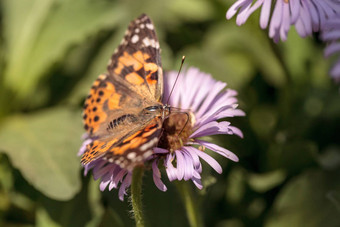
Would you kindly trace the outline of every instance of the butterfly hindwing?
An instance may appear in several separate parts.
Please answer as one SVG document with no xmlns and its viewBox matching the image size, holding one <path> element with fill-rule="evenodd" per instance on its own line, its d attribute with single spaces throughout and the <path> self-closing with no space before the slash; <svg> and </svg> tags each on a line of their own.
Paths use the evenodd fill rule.
<svg viewBox="0 0 340 227">
<path fill-rule="evenodd" d="M 160 118 L 155 118 L 145 127 L 139 130 L 128 135 L 120 142 L 120 146 L 113 146 L 108 150 L 104 156 L 104 159 L 119 165 L 120 167 L 128 170 L 132 170 L 135 166 L 143 164 L 144 161 L 153 154 L 153 147 L 158 144 L 160 133 L 161 133 L 162 119 Z"/>
<path fill-rule="evenodd" d="M 137 129 L 131 131 L 118 140 L 117 138 L 113 139 L 98 138 L 86 146 L 86 151 L 82 157 L 81 162 L 84 164 L 90 163 L 90 162 L 102 157 L 109 162 L 114 163 L 127 170 L 132 170 L 136 166 L 141 164 L 149 157 L 153 154 L 152 149 L 158 142 L 161 131 L 162 121 L 160 117 L 155 118 L 146 126 L 141 129 L 135 128 Z"/>
</svg>

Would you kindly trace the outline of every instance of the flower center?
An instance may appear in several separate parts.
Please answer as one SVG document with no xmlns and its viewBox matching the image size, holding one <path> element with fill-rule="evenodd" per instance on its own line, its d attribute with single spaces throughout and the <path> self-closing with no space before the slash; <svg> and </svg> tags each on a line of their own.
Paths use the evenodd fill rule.
<svg viewBox="0 0 340 227">
<path fill-rule="evenodd" d="M 194 117 L 192 113 L 188 113 L 188 115 L 184 113 L 173 113 L 164 121 L 163 126 L 163 132 L 161 137 L 159 141 L 158 147 L 166 149 L 172 152 L 182 147 L 188 140 L 192 132 L 192 126 L 194 121 Z"/>
</svg>

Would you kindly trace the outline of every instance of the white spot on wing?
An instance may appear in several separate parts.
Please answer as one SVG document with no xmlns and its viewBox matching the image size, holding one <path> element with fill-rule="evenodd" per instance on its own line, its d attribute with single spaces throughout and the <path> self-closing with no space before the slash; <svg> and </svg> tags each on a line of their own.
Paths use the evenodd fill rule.
<svg viewBox="0 0 340 227">
<path fill-rule="evenodd" d="M 154 27 L 153 24 L 149 23 L 145 25 L 147 26 L 146 27 L 151 30 L 155 28 Z"/>
<path fill-rule="evenodd" d="M 153 39 L 149 39 L 148 37 L 145 37 L 142 42 L 143 42 L 143 44 L 147 47 L 151 46 L 152 47 L 158 49 L 159 47 L 159 43 Z"/>
<path fill-rule="evenodd" d="M 143 154 L 143 157 L 146 158 L 152 155 L 153 153 L 151 150 L 146 152 Z"/>
<path fill-rule="evenodd" d="M 145 151 L 156 144 L 158 140 L 158 138 L 156 137 L 154 138 L 148 142 L 142 145 L 140 148 L 141 151 Z"/>
<path fill-rule="evenodd" d="M 136 33 L 131 39 L 132 44 L 133 43 L 137 43 L 139 41 L 139 37 Z"/>
<path fill-rule="evenodd" d="M 134 152 L 130 152 L 127 156 L 128 159 L 134 159 L 136 157 L 136 153 Z"/>
<path fill-rule="evenodd" d="M 120 45 L 125 45 L 126 44 L 126 40 L 124 39 L 122 39 L 120 43 Z"/>
<path fill-rule="evenodd" d="M 141 18 L 140 18 L 142 22 L 146 21 L 148 18 L 146 15 L 144 16 Z"/>
<path fill-rule="evenodd" d="M 150 39 L 147 37 L 146 36 L 143 40 L 143 44 L 146 46 L 150 46 L 151 44 Z"/>
<path fill-rule="evenodd" d="M 106 79 L 107 76 L 105 74 L 101 74 L 99 77 L 100 80 L 102 80 Z"/>
</svg>

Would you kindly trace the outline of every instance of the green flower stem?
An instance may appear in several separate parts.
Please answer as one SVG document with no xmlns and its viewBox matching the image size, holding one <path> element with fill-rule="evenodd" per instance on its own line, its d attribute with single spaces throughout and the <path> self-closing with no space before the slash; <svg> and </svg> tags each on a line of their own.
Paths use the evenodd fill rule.
<svg viewBox="0 0 340 227">
<path fill-rule="evenodd" d="M 188 220 L 191 227 L 203 227 L 203 221 L 201 216 L 198 211 L 199 206 L 191 188 L 190 187 L 187 182 L 177 182 L 176 184 L 179 192 L 181 196 L 183 202 L 185 206 Z"/>
<path fill-rule="evenodd" d="M 144 221 L 142 209 L 142 180 L 144 171 L 144 167 L 135 167 L 132 174 L 131 191 L 131 196 L 132 206 L 136 224 L 136 227 L 144 227 Z"/>
<path fill-rule="evenodd" d="M 278 45 L 274 43 L 272 39 L 270 39 L 267 35 L 270 44 L 272 48 L 273 52 L 276 56 L 284 72 L 284 75 L 288 84 L 292 84 L 293 80 L 293 78 L 291 74 L 289 69 L 288 69 L 287 65 L 284 61 L 282 54 L 282 51 L 279 50 Z"/>
</svg>

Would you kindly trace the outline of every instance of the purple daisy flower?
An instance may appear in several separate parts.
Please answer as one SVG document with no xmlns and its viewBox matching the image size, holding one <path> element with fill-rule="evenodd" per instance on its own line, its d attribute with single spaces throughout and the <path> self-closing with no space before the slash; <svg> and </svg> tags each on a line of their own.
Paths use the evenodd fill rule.
<svg viewBox="0 0 340 227">
<path fill-rule="evenodd" d="M 260 27 L 263 29 L 267 28 L 270 16 L 271 16 L 269 27 L 269 37 L 273 39 L 277 43 L 280 39 L 284 42 L 287 38 L 287 35 L 291 25 L 295 25 L 296 30 L 301 37 L 305 37 L 310 35 L 314 32 L 321 31 L 327 19 L 340 14 L 340 2 L 336 0 L 277 0 L 272 12 L 271 10 L 271 5 L 273 0 L 237 0 L 226 13 L 227 20 L 231 18 L 238 12 L 236 22 L 239 26 L 245 23 L 250 15 L 256 10 L 262 6 L 260 18 Z"/>
<path fill-rule="evenodd" d="M 156 185 L 160 190 L 165 191 L 167 188 L 161 180 L 161 175 L 159 167 L 164 166 L 168 177 L 170 181 L 179 180 L 192 180 L 195 185 L 200 189 L 202 188 L 201 177 L 202 167 L 200 159 L 206 161 L 216 172 L 221 173 L 222 169 L 218 162 L 205 152 L 205 148 L 217 153 L 236 162 L 238 161 L 237 156 L 229 150 L 212 143 L 197 138 L 205 136 L 209 136 L 217 134 L 237 135 L 243 137 L 242 132 L 227 121 L 217 121 L 228 117 L 245 116 L 244 112 L 238 109 L 236 95 L 236 91 L 229 89 L 225 90 L 226 84 L 215 80 L 209 75 L 200 71 L 196 68 L 190 68 L 179 76 L 175 89 L 169 100 L 170 106 L 181 108 L 178 110 L 174 109 L 168 119 L 166 119 L 163 125 L 164 130 L 159 142 L 158 147 L 154 148 L 154 153 L 152 162 L 153 178 Z M 173 85 L 178 72 L 170 72 L 165 77 L 167 81 L 165 83 L 163 100 L 168 100 L 169 92 Z M 179 111 L 186 111 L 186 114 Z"/>
<path fill-rule="evenodd" d="M 161 174 L 159 167 L 163 165 L 170 181 L 177 180 L 192 180 L 199 189 L 203 187 L 201 181 L 202 166 L 200 160 L 201 158 L 208 163 L 218 173 L 222 173 L 222 168 L 215 159 L 208 155 L 205 151 L 206 148 L 234 161 L 238 161 L 237 156 L 229 150 L 212 143 L 197 138 L 219 134 L 236 135 L 243 137 L 242 132 L 227 121 L 217 121 L 224 118 L 245 115 L 243 111 L 237 109 L 236 91 L 229 89 L 225 90 L 226 84 L 215 80 L 209 75 L 201 72 L 195 68 L 190 68 L 180 75 L 174 91 L 171 96 L 168 104 L 177 108 L 172 108 L 172 114 L 163 122 L 163 132 L 158 144 L 158 147 L 154 148 L 154 154 L 146 161 L 145 165 L 152 164 L 154 184 L 162 191 L 166 191 L 167 188 L 161 179 Z M 93 175 L 95 180 L 101 179 L 100 186 L 100 190 L 119 188 L 119 199 L 123 201 L 126 190 L 131 184 L 132 173 L 124 169 L 113 163 L 110 163 L 102 159 L 98 159 L 84 166 L 84 172 L 85 176 L 92 168 Z M 169 72 L 164 77 L 164 95 L 163 100 L 167 101 L 169 96 L 169 92 L 173 85 L 178 72 Z M 85 139 L 78 155 L 82 155 L 85 151 L 86 145 L 92 142 L 86 135 L 82 138 Z"/>
<path fill-rule="evenodd" d="M 323 29 L 322 38 L 324 41 L 328 42 L 328 46 L 325 49 L 325 56 L 328 57 L 335 54 L 338 55 L 340 54 L 340 42 L 339 44 L 340 36 L 340 19 L 339 15 L 338 17 L 335 16 L 327 21 L 325 24 L 325 28 Z M 331 77 L 337 82 L 340 82 L 340 57 L 339 57 L 331 69 L 330 72 Z"/>
</svg>

